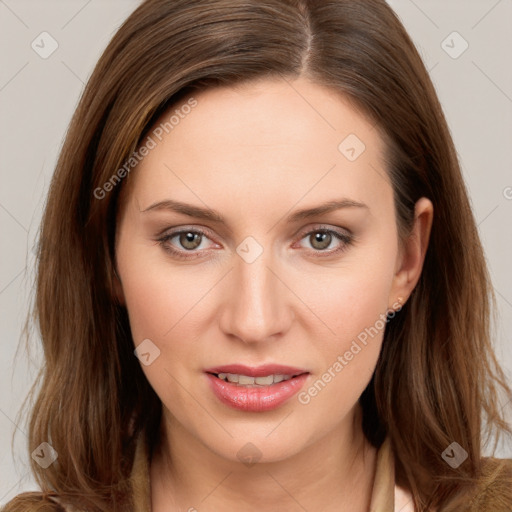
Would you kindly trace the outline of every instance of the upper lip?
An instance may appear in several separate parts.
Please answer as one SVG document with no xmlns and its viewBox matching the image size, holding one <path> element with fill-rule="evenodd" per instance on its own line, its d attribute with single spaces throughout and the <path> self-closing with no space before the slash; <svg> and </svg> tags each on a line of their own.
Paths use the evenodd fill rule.
<svg viewBox="0 0 512 512">
<path fill-rule="evenodd" d="M 305 373 L 309 373 L 307 370 L 294 367 L 277 364 L 267 364 L 255 367 L 251 367 L 240 364 L 231 364 L 227 365 L 217 366 L 206 369 L 205 372 L 213 374 L 226 373 L 242 375 L 254 377 L 259 377 L 278 374 L 279 375 L 284 375 L 297 376 Z"/>
</svg>

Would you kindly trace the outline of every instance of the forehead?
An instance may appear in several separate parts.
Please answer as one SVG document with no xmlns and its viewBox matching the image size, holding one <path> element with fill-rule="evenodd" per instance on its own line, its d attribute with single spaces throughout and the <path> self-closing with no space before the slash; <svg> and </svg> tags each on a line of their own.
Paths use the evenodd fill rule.
<svg viewBox="0 0 512 512">
<path fill-rule="evenodd" d="M 208 199 L 214 202 L 223 201 L 224 210 L 231 202 L 242 201 L 246 208 L 261 206 L 261 200 L 295 202 L 306 195 L 308 200 L 325 199 L 325 193 L 342 195 L 366 202 L 381 202 L 383 192 L 388 195 L 391 191 L 383 163 L 383 141 L 373 123 L 364 116 L 345 98 L 335 91 L 302 79 L 291 81 L 280 79 L 248 83 L 234 87 L 219 87 L 205 90 L 181 101 L 161 116 L 149 133 L 155 144 L 130 176 L 130 187 L 136 194 L 138 203 L 142 206 L 169 195 L 186 200 Z"/>
</svg>

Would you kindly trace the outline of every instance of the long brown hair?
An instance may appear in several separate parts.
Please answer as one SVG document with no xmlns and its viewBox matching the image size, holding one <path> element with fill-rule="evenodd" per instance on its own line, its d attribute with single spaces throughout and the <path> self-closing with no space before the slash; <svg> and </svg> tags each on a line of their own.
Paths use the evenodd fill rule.
<svg viewBox="0 0 512 512">
<path fill-rule="evenodd" d="M 291 80 L 300 76 L 333 89 L 354 102 L 381 131 L 387 146 L 387 169 L 393 185 L 399 237 L 406 237 L 412 225 L 415 201 L 427 196 L 434 204 L 434 221 L 421 279 L 400 314 L 388 323 L 381 353 L 373 379 L 361 397 L 364 433 L 377 448 L 388 435 L 395 455 L 397 483 L 411 491 L 417 511 L 431 506 L 446 507 L 483 479 L 482 449 L 490 433 L 512 431 L 499 412 L 498 391 L 503 390 L 509 400 L 512 393 L 492 351 L 490 329 L 495 300 L 474 218 L 450 133 L 428 72 L 402 24 L 384 0 L 148 0 L 142 3 L 118 30 L 96 66 L 73 117 L 54 174 L 41 227 L 35 306 L 45 357 L 30 422 L 29 451 L 47 440 L 58 453 L 58 459 L 45 470 L 32 461 L 32 469 L 43 491 L 56 493 L 63 502 L 96 511 L 132 510 L 128 481 L 137 433 L 145 432 L 150 442 L 156 435 L 162 408 L 134 356 L 126 309 L 115 300 L 114 279 L 116 211 L 123 180 L 106 190 L 104 186 L 144 140 L 157 118 L 180 99 L 202 89 L 268 78 Z M 5 510 L 60 510 L 40 492 L 18 496 Z M 455 470 L 440 455 L 454 441 L 468 452 L 468 459 Z"/>
</svg>

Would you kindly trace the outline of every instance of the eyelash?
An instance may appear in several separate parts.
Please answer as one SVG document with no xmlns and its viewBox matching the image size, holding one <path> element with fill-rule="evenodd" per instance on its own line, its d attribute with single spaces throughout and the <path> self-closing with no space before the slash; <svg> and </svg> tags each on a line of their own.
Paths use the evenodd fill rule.
<svg viewBox="0 0 512 512">
<path fill-rule="evenodd" d="M 201 229 L 196 228 L 192 229 L 180 229 L 167 234 L 157 239 L 158 244 L 167 252 L 179 259 L 193 259 L 201 256 L 200 251 L 192 250 L 179 250 L 168 244 L 169 241 L 179 235 L 189 233 L 201 235 L 208 238 L 208 233 Z M 324 227 L 318 227 L 303 234 L 299 241 L 313 234 L 319 233 L 326 234 L 330 234 L 343 243 L 339 248 L 331 250 L 321 250 L 309 249 L 315 253 L 315 257 L 325 257 L 344 252 L 354 241 L 354 235 L 340 232 Z M 188 253 L 191 255 L 186 255 Z"/>
</svg>

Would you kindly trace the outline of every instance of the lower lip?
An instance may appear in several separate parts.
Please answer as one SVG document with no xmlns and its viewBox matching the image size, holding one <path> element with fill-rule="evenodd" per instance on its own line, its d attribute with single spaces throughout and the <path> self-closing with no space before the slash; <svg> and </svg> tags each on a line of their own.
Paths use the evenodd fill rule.
<svg viewBox="0 0 512 512">
<path fill-rule="evenodd" d="M 240 386 L 220 379 L 214 375 L 210 374 L 206 374 L 209 380 L 211 388 L 213 392 L 221 402 L 233 408 L 248 412 L 260 412 L 272 410 L 279 407 L 298 392 L 304 384 L 309 374 L 306 373 L 282 382 L 266 386 L 258 386 L 252 387 Z"/>
</svg>

